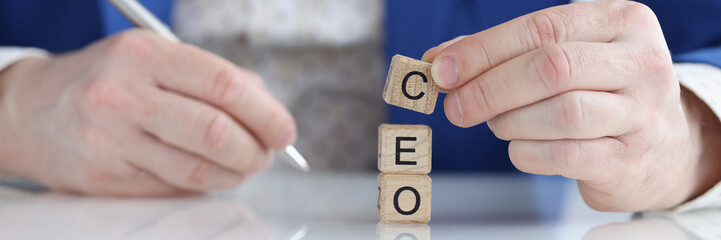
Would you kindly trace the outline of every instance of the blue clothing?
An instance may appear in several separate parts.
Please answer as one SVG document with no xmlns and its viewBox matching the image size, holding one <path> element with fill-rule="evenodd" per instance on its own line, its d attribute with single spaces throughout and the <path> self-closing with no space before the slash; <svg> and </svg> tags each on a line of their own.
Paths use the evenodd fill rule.
<svg viewBox="0 0 721 240">
<path fill-rule="evenodd" d="M 116 11 L 107 0 L 83 0 L 61 1 L 33 0 L 24 0 L 18 1 L 12 0 L 10 1 L 0 1 L 0 46 L 26 46 L 42 48 L 55 53 L 60 53 L 78 49 L 83 47 L 94 41 L 132 26 L 120 13 Z M 139 0 L 142 4 L 162 20 L 168 23 L 173 0 Z"/>
<path fill-rule="evenodd" d="M 563 0 L 555 0 L 459 1 L 417 0 L 388 0 L 387 4 L 386 25 L 386 53 L 388 57 L 398 53 L 419 59 L 425 50 L 458 35 L 475 33 L 527 13 L 568 2 Z M 130 27 L 130 23 L 105 0 L 77 0 L 67 1 L 23 0 L 19 1 L 0 1 L 0 46 L 29 46 L 42 48 L 57 53 L 81 48 L 93 41 Z M 506 171 L 513 169 L 507 155 L 507 143 L 494 137 L 484 124 L 467 129 L 455 127 L 444 116 L 442 104 L 438 104 L 431 116 L 389 106 L 389 122 L 407 124 L 427 124 L 433 129 L 433 164 L 434 172 L 443 170 Z M 645 4 L 649 5 L 656 13 L 663 28 L 667 41 L 676 61 L 709 63 L 721 68 L 721 0 L 689 0 L 685 1 L 663 0 L 644 0 Z M 168 22 L 173 0 L 141 0 L 140 2 L 161 19 Z M 443 101 L 443 95 L 438 101 Z"/>
</svg>

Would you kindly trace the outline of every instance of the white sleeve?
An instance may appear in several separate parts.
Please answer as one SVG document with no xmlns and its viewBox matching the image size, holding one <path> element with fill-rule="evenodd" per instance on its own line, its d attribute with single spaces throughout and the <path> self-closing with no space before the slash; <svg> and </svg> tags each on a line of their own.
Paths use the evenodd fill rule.
<svg viewBox="0 0 721 240">
<path fill-rule="evenodd" d="M 696 95 L 700 99 L 707 104 L 710 109 L 721 119 L 721 69 L 711 65 L 696 63 L 678 63 L 673 66 L 681 84 Z M 685 212 L 698 209 L 707 208 L 717 208 L 721 207 L 721 182 L 720 182 L 700 196 L 670 210 L 674 212 Z"/>
<path fill-rule="evenodd" d="M 24 58 L 29 57 L 44 57 L 49 54 L 45 51 L 40 49 L 34 48 L 10 47 L 4 47 L 0 46 L 0 71 L 1 71 L 12 64 Z"/>
<path fill-rule="evenodd" d="M 49 56 L 47 52 L 43 50 L 35 48 L 10 47 L 4 47 L 0 46 L 0 72 L 7 67 L 20 60 L 27 57 L 44 57 Z M 3 173 L 2 169 L 0 169 L 0 178 L 7 177 L 7 173 Z"/>
</svg>

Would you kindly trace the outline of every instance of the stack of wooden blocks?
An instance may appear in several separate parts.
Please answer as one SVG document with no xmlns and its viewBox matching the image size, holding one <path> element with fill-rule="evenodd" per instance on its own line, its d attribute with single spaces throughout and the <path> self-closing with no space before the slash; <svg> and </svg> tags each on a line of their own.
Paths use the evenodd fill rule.
<svg viewBox="0 0 721 240">
<path fill-rule="evenodd" d="M 379 128 L 378 167 L 381 172 L 378 177 L 378 192 L 377 213 L 379 218 L 385 223 L 426 223 L 430 221 L 431 205 L 431 179 L 427 174 L 431 171 L 432 137 L 432 130 L 427 125 L 410 125 L 382 124 Z M 438 95 L 439 88 L 432 79 L 430 72 L 431 64 L 395 54 L 392 59 L 383 94 L 383 99 L 389 104 L 428 114 L 433 113 Z"/>
</svg>

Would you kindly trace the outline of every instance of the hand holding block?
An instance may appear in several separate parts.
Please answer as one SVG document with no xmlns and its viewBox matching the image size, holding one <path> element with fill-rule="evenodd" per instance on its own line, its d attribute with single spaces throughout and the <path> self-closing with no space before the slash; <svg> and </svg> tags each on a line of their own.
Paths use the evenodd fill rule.
<svg viewBox="0 0 721 240">
<path fill-rule="evenodd" d="M 426 223 L 430 221 L 431 207 L 431 178 L 426 175 L 412 175 L 390 174 L 381 173 L 378 177 L 378 191 L 377 214 L 380 219 L 385 223 Z"/>
<path fill-rule="evenodd" d="M 434 110 L 439 91 L 439 87 L 435 84 L 430 73 L 431 65 L 430 63 L 425 62 L 399 55 L 395 55 L 392 59 L 386 81 L 382 96 L 386 103 L 396 106 L 428 114 L 432 113 Z"/>
<path fill-rule="evenodd" d="M 427 174 L 431 171 L 432 137 L 432 131 L 427 125 L 405 125 L 383 124 L 379 126 L 378 165 L 378 169 L 382 172 L 388 173 L 411 174 Z"/>
</svg>

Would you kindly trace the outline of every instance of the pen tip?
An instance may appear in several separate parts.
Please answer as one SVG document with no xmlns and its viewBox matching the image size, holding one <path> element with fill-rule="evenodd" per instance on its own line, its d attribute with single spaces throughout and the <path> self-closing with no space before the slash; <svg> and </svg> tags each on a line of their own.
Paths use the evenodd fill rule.
<svg viewBox="0 0 721 240">
<path fill-rule="evenodd" d="M 308 172 L 310 171 L 310 167 L 308 163 L 305 159 L 297 150 L 293 145 L 289 145 L 284 149 L 286 154 L 294 164 L 294 166 L 295 166 L 304 172 Z"/>
</svg>

